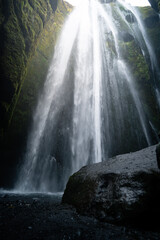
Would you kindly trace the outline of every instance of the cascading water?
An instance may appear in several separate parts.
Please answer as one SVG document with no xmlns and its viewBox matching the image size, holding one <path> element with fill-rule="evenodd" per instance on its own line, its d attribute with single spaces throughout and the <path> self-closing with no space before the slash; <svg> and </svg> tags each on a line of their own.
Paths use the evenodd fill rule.
<svg viewBox="0 0 160 240">
<path fill-rule="evenodd" d="M 160 109 L 160 70 L 157 59 L 155 54 L 150 40 L 147 34 L 144 23 L 143 22 L 139 11 L 135 8 L 129 4 L 125 3 L 124 2 L 123 0 L 119 0 L 119 3 L 135 17 L 138 24 L 138 30 L 136 24 L 134 29 L 133 27 L 132 30 L 132 34 L 137 37 L 136 38 L 143 51 L 145 59 L 146 58 L 148 53 L 150 62 L 152 74 L 152 78 L 154 82 L 153 86 L 154 88 L 156 99 Z M 146 53 L 145 48 L 147 49 L 147 55 Z M 125 20 L 125 18 L 122 19 L 127 23 Z"/>
<path fill-rule="evenodd" d="M 86 164 L 98 162 L 105 160 L 109 157 L 122 152 L 131 151 L 138 149 L 151 144 L 149 125 L 140 101 L 133 78 L 127 65 L 121 55 L 120 44 L 118 38 L 119 28 L 112 12 L 112 8 L 109 3 L 103 5 L 95 0 L 81 0 L 79 6 L 73 10 L 63 28 L 62 33 L 55 49 L 55 53 L 49 69 L 43 92 L 39 99 L 38 105 L 35 112 L 32 129 L 28 139 L 28 143 L 23 165 L 17 182 L 15 188 L 21 191 L 59 191 L 63 190 L 70 174 L 78 170 Z"/>
</svg>

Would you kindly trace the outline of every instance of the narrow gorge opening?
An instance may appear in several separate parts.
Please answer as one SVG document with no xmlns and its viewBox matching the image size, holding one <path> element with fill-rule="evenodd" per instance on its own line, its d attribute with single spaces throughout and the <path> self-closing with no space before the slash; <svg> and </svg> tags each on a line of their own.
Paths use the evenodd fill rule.
<svg viewBox="0 0 160 240">
<path fill-rule="evenodd" d="M 160 99 L 159 66 L 152 46 L 140 14 L 136 8 L 121 0 L 115 1 L 112 3 L 106 3 L 109 1 L 87 0 L 81 1 L 79 4 L 72 12 L 65 23 L 55 49 L 54 56 L 49 68 L 43 91 L 38 101 L 37 107 L 35 111 L 31 132 L 29 133 L 26 150 L 21 169 L 14 189 L 23 192 L 52 192 L 63 191 L 70 175 L 85 165 L 106 160 L 110 157 L 123 153 L 134 151 L 156 143 L 157 138 L 157 134 L 152 123 L 150 113 L 145 106 L 147 102 L 145 91 L 149 91 L 153 99 L 156 106 L 160 105 Z M 128 51 L 136 53 L 139 59 L 143 61 L 146 77 L 152 80 L 148 86 L 144 89 L 140 90 L 141 84 L 136 78 L 136 74 L 133 70 L 134 59 L 130 59 Z"/>
</svg>

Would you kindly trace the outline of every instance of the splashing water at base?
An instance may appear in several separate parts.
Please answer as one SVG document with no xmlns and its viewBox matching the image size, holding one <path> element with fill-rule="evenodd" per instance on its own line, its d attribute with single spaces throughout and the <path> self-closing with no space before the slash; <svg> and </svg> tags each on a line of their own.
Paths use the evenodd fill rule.
<svg viewBox="0 0 160 240">
<path fill-rule="evenodd" d="M 111 6 L 108 4 L 101 5 L 97 0 L 83 0 L 73 11 L 69 17 L 63 28 L 62 33 L 55 49 L 55 53 L 49 69 L 43 92 L 39 100 L 34 116 L 32 130 L 28 138 L 28 143 L 23 165 L 17 182 L 15 188 L 21 191 L 37 192 L 62 191 L 64 188 L 69 176 L 86 164 L 99 162 L 105 160 L 109 157 L 122 152 L 131 151 L 149 145 L 151 142 L 148 126 L 148 121 L 143 111 L 141 103 L 138 94 L 135 89 L 132 76 L 125 62 L 122 58 L 118 38 L 118 27 L 112 13 Z"/>
</svg>

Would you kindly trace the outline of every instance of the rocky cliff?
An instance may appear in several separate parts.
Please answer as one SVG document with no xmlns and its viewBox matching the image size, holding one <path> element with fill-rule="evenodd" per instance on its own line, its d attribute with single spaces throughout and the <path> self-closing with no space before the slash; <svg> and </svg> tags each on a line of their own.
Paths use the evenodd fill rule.
<svg viewBox="0 0 160 240">
<path fill-rule="evenodd" d="M 139 86 L 139 93 L 142 98 L 143 106 L 145 110 L 149 115 L 152 122 L 156 127 L 158 132 L 159 130 L 160 132 L 160 114 L 159 110 L 157 106 L 154 102 L 155 102 L 154 91 L 151 91 L 151 89 L 154 84 L 154 80 L 155 76 L 151 70 L 152 66 L 152 63 L 144 59 L 143 53 L 138 46 L 135 41 L 132 41 L 125 43 L 125 50 L 127 53 L 125 56 L 127 60 L 131 65 L 131 70 L 136 80 L 137 78 L 137 86 Z M 142 8 L 138 8 L 138 10 L 140 14 L 143 21 L 142 21 L 149 40 L 152 46 L 153 51 L 156 57 L 158 65 L 159 68 L 160 66 L 160 48 L 159 44 L 160 34 L 160 21 L 158 13 L 152 8 L 150 7 L 140 7 Z M 157 78 L 157 82 L 159 81 Z"/>
<path fill-rule="evenodd" d="M 0 141 L 1 148 L 0 157 L 2 162 L 0 167 L 1 175 L 3 178 L 6 174 L 7 182 L 10 174 L 20 158 L 19 153 L 23 151 L 27 136 L 27 132 L 30 127 L 31 120 L 38 96 L 42 88 L 47 72 L 48 67 L 53 53 L 56 40 L 67 13 L 71 11 L 71 6 L 61 0 L 9 0 L 2 0 L 0 3 L 0 76 L 1 83 L 0 92 Z M 131 71 L 137 80 L 146 112 L 152 116 L 152 121 L 158 130 L 160 130 L 160 115 L 155 103 L 154 95 L 150 91 L 150 87 L 152 83 L 152 76 L 140 49 L 136 44 L 132 36 L 126 34 L 124 25 L 120 23 L 122 30 L 124 27 L 124 33 L 120 34 L 120 40 L 122 44 L 123 57 L 132 65 Z M 160 55 L 159 41 L 160 35 L 160 23 L 157 12 L 159 11 L 159 1 L 151 0 L 154 10 L 150 7 L 141 8 L 141 13 L 158 59 Z M 110 44 L 109 48 L 112 48 L 112 44 Z M 129 17 L 128 21 L 132 20 Z"/>
<path fill-rule="evenodd" d="M 16 1 L 12 0 L 3 0 L 0 4 L 0 75 L 1 84 L 0 91 L 0 131 L 1 149 L 1 159 L 9 159 L 11 160 L 6 161 L 6 168 L 11 168 L 14 161 L 14 159 L 10 159 L 10 156 L 17 156 L 16 152 L 23 144 L 23 140 L 25 143 L 25 136 L 28 128 L 29 120 L 32 114 L 38 94 L 45 79 L 48 66 L 52 56 L 56 39 L 66 16 L 71 10 L 71 6 L 61 0 L 21 0 Z M 2 166 L 1 169 L 5 169 Z"/>
<path fill-rule="evenodd" d="M 42 0 L 38 1 L 28 0 L 19 1 L 9 0 L 0 2 L 0 33 L 1 37 L 0 48 L 0 67 L 1 71 L 0 106 L 1 120 L 0 125 L 4 127 L 1 130 L 1 137 L 6 127 L 11 120 L 17 101 L 18 101 L 22 86 L 25 81 L 26 75 L 30 66 L 32 58 L 36 53 L 37 49 L 40 39 L 45 41 L 44 38 L 46 37 L 47 41 L 45 42 L 46 48 L 46 53 L 41 53 L 49 58 L 47 51 L 47 45 L 49 48 L 49 41 L 55 41 L 57 33 L 64 19 L 64 17 L 69 9 L 66 4 L 62 1 L 47 0 L 47 1 Z M 42 52 L 45 51 L 44 49 L 41 51 L 40 49 L 38 50 Z"/>
</svg>

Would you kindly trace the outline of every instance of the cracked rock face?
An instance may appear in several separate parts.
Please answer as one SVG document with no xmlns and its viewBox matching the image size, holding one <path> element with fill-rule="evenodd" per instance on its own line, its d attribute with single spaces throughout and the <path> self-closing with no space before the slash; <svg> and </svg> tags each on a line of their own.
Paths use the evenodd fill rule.
<svg viewBox="0 0 160 240">
<path fill-rule="evenodd" d="M 91 165 L 84 167 L 78 172 L 71 176 L 68 182 L 63 198 L 63 203 L 67 203 L 75 206 L 78 212 L 99 218 L 99 219 L 113 223 L 126 222 L 135 220 L 140 221 L 145 221 L 147 216 L 160 213 L 159 200 L 160 202 L 160 172 L 158 168 L 156 156 L 156 146 L 153 146 L 134 153 L 131 153 L 117 156 L 101 163 Z"/>
</svg>

